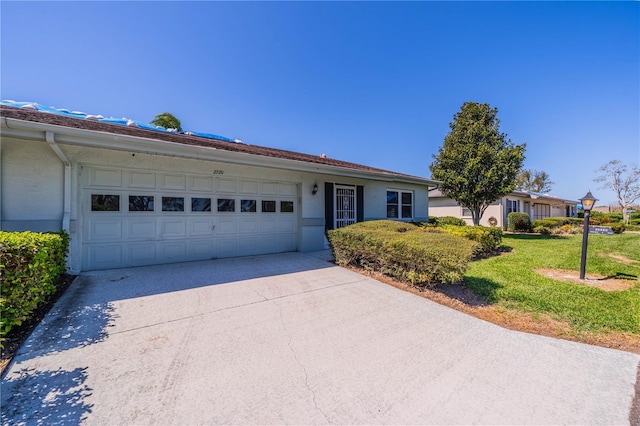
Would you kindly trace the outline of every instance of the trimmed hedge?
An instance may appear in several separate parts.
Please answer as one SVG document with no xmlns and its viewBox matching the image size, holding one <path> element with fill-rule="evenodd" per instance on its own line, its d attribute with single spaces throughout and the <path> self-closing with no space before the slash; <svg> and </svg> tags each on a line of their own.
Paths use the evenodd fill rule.
<svg viewBox="0 0 640 426">
<path fill-rule="evenodd" d="M 529 217 L 529 214 L 524 212 L 512 212 L 508 214 L 508 230 L 512 232 L 532 232 L 532 224 Z"/>
<path fill-rule="evenodd" d="M 533 231 L 542 235 L 549 235 L 552 233 L 551 229 L 545 226 L 540 225 L 535 227 Z"/>
<path fill-rule="evenodd" d="M 439 232 L 429 232 L 413 224 L 384 220 L 358 223 L 338 229 L 328 231 L 327 235 L 331 245 L 336 262 L 341 266 L 352 265 L 379 272 L 399 279 L 417 286 L 433 286 L 438 283 L 451 283 L 460 281 L 476 248 L 477 244 L 464 238 Z"/>
<path fill-rule="evenodd" d="M 429 223 L 432 223 L 438 226 L 452 225 L 457 226 L 466 226 L 466 222 L 462 219 L 452 216 L 444 216 L 442 217 L 429 217 Z"/>
<path fill-rule="evenodd" d="M 606 225 L 604 226 L 608 226 L 611 227 L 615 235 L 616 234 L 620 234 L 624 232 L 626 228 L 624 224 L 619 222 L 615 222 L 613 223 L 609 223 Z"/>
<path fill-rule="evenodd" d="M 554 234 L 581 234 L 583 230 L 584 219 L 563 217 L 550 217 L 548 218 L 535 220 L 531 223 L 535 232 L 540 233 L 548 231 Z M 611 227 L 614 233 L 617 234 L 623 233 L 627 227 L 621 222 L 602 222 L 599 220 L 590 220 L 590 225 L 599 225 Z"/>
<path fill-rule="evenodd" d="M 446 225 L 441 227 L 447 234 L 457 235 L 478 243 L 477 247 L 474 251 L 474 256 L 478 257 L 488 255 L 495 251 L 500 247 L 502 240 L 502 229 L 495 227 L 473 226 L 462 226 Z"/>
<path fill-rule="evenodd" d="M 58 233 L 8 232 L 0 231 L 0 275 L 2 279 L 2 285 L 0 289 L 0 338 L 4 338 L 11 328 L 20 325 L 29 318 L 34 309 L 50 295 L 56 291 L 55 282 L 59 276 L 66 271 L 66 265 L 65 258 L 68 252 L 69 238 L 65 232 Z"/>
<path fill-rule="evenodd" d="M 584 219 L 577 218 L 563 217 L 548 217 L 550 218 L 532 220 L 532 224 L 533 228 L 541 226 L 549 228 L 554 228 L 559 227 L 565 225 L 574 225 L 579 226 L 584 223 Z"/>
</svg>

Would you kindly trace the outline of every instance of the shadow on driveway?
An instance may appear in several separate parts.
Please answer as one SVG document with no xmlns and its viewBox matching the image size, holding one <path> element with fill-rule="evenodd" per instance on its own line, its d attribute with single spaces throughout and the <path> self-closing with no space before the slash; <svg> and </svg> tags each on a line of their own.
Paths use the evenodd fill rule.
<svg viewBox="0 0 640 426">
<path fill-rule="evenodd" d="M 283 253 L 279 254 L 149 266 L 85 272 L 79 275 L 23 345 L 16 353 L 22 360 L 93 344 L 105 340 L 109 334 L 109 329 L 119 316 L 115 311 L 114 302 L 129 299 L 184 291 L 208 286 L 224 284 L 273 276 L 285 275 L 336 266 L 318 258 L 297 253 Z"/>
<path fill-rule="evenodd" d="M 14 374 L 13 378 L 2 382 L 1 393 L 7 397 L 3 399 L 2 410 L 2 425 L 31 424 L 80 424 L 91 411 L 92 405 L 86 404 L 85 399 L 92 394 L 91 390 L 85 383 L 87 376 L 86 367 L 84 368 L 76 368 L 70 371 L 60 369 L 53 371 L 38 371 L 32 368 L 24 369 Z"/>
</svg>

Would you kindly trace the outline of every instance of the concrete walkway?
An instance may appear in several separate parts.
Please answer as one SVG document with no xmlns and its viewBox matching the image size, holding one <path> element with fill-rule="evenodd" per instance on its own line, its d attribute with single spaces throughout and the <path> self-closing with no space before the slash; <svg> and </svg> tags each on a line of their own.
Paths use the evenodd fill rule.
<svg viewBox="0 0 640 426">
<path fill-rule="evenodd" d="M 2 424 L 18 424 L 314 424 L 628 424 L 639 359 L 638 355 L 506 330 L 304 254 L 290 253 L 275 255 L 94 272 L 81 274 L 21 349 L 1 384 Z"/>
</svg>

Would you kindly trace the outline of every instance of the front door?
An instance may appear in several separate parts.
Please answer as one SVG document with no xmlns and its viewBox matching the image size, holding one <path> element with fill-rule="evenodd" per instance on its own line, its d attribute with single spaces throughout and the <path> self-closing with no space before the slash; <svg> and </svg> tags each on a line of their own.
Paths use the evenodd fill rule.
<svg viewBox="0 0 640 426">
<path fill-rule="evenodd" d="M 335 223 L 334 225 L 336 229 L 356 223 L 356 188 L 353 186 L 335 185 Z"/>
</svg>

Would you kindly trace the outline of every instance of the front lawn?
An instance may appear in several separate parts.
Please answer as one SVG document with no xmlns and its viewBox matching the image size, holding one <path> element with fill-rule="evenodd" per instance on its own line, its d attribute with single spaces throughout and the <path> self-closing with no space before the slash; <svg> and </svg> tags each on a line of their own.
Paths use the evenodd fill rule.
<svg viewBox="0 0 640 426">
<path fill-rule="evenodd" d="M 632 280 L 636 285 L 624 291 L 606 291 L 591 286 L 560 281 L 543 276 L 533 271 L 537 269 L 551 269 L 579 271 L 582 235 L 554 236 L 508 234 L 503 236 L 503 246 L 509 251 L 503 255 L 473 262 L 464 278 L 464 284 L 474 292 L 484 297 L 490 304 L 511 310 L 528 312 L 534 315 L 545 314 L 558 321 L 567 322 L 575 332 L 640 334 L 640 238 L 640 234 L 628 233 L 614 236 L 600 235 L 589 235 L 587 273 Z"/>
</svg>

